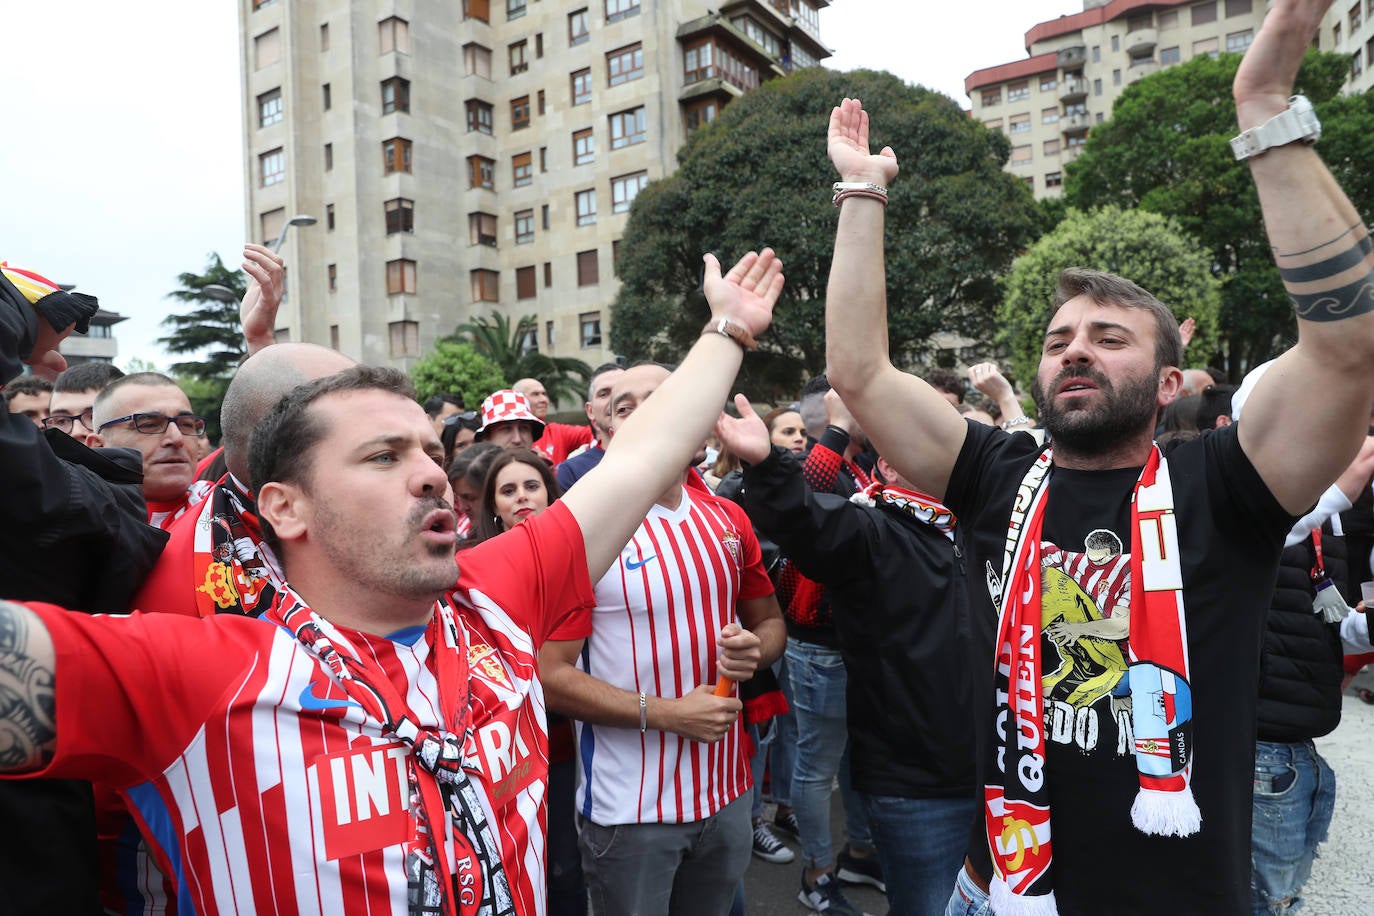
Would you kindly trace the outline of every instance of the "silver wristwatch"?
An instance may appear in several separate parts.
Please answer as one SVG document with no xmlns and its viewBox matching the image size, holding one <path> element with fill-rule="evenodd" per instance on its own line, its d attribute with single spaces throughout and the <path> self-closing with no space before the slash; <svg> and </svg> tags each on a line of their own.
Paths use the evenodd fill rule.
<svg viewBox="0 0 1374 916">
<path fill-rule="evenodd" d="M 1258 126 L 1244 131 L 1229 142 L 1236 160 L 1243 160 L 1260 154 L 1271 148 L 1285 145 L 1300 141 L 1310 144 L 1315 143 L 1320 137 L 1321 127 L 1310 101 L 1304 95 L 1293 95 L 1289 100 L 1287 109 Z"/>
</svg>

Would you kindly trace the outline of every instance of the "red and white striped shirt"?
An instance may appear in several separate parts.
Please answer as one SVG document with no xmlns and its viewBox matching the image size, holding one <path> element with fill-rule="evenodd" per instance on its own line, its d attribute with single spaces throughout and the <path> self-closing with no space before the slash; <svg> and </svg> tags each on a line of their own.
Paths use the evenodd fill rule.
<svg viewBox="0 0 1374 916">
<path fill-rule="evenodd" d="M 407 806 L 406 748 L 387 738 L 288 631 L 251 618 L 225 614 L 202 620 L 175 615 L 93 617 L 36 605 L 57 647 L 57 757 L 38 777 L 104 778 L 124 796 L 158 858 L 178 881 L 181 913 L 407 913 L 406 845 L 416 828 Z M 557 504 L 537 518 L 462 555 L 461 578 L 452 598 L 470 648 L 465 660 L 472 707 L 464 763 L 494 830 L 519 914 L 544 914 L 547 744 L 543 695 L 537 676 L 536 650 L 569 606 L 587 608 L 592 598 L 581 531 L 566 508 Z M 374 655 L 423 727 L 443 723 L 430 645 L 421 632 L 380 637 L 338 628 L 355 651 Z M 451 824 L 444 818 L 445 842 L 458 875 L 465 873 Z"/>
<path fill-rule="evenodd" d="M 701 489 L 684 486 L 680 505 L 671 511 L 656 504 L 615 563 L 596 586 L 591 632 L 577 666 L 600 680 L 632 692 L 673 699 L 716 680 L 716 640 L 721 628 L 737 619 L 736 602 L 768 596 L 774 591 L 762 564 L 759 543 L 742 508 Z M 708 818 L 753 786 L 744 748 L 741 722 L 738 718 L 723 741 L 704 745 L 669 732 L 576 723 L 579 761 L 578 809 L 588 820 L 601 825 L 692 822 Z"/>
</svg>

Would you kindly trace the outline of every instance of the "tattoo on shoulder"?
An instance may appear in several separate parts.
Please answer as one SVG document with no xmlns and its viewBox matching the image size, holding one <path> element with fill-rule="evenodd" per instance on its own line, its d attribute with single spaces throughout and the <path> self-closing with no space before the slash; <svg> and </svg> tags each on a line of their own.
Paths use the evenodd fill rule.
<svg viewBox="0 0 1374 916">
<path fill-rule="evenodd" d="M 1374 271 L 1368 263 L 1374 248 L 1374 242 L 1363 224 L 1356 224 L 1329 241 L 1303 251 L 1289 253 L 1275 252 L 1281 276 L 1287 286 L 1297 317 L 1302 320 L 1323 322 L 1341 320 L 1374 311 Z M 1310 287 L 1299 291 L 1292 290 L 1294 286 Z M 1331 284 L 1339 282 L 1340 286 L 1332 288 Z M 1353 275 L 1357 278 L 1352 281 L 1347 278 Z"/>
<path fill-rule="evenodd" d="M 0 601 L 0 771 L 37 768 L 51 760 L 55 747 L 56 730 L 55 721 L 54 669 L 48 665 L 39 663 L 30 653 L 30 645 L 36 628 L 41 625 L 30 611 L 16 604 Z"/>
</svg>

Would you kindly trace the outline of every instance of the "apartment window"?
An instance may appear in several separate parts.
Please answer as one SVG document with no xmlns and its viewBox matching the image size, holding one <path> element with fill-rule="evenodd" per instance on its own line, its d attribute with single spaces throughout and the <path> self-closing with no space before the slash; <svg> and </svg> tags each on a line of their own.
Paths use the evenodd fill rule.
<svg viewBox="0 0 1374 916">
<path fill-rule="evenodd" d="M 1157 28 L 1161 31 L 1173 29 L 1178 27 L 1179 19 L 1179 14 L 1177 10 L 1172 10 L 1168 11 L 1162 11 L 1157 14 Z"/>
<path fill-rule="evenodd" d="M 543 204 L 541 207 L 541 226 L 543 230 L 548 230 L 550 226 L 550 209 L 548 204 Z"/>
<path fill-rule="evenodd" d="M 333 160 L 333 154 L 332 143 L 326 143 L 323 148 L 324 158 L 324 170 L 328 171 L 332 170 L 334 165 Z"/>
<path fill-rule="evenodd" d="M 717 116 L 718 110 L 717 102 L 713 99 L 702 99 L 689 104 L 684 110 L 684 121 L 686 130 L 689 134 L 701 126 L 713 122 Z"/>
<path fill-rule="evenodd" d="M 477 43 L 467 43 L 463 47 L 465 72 L 470 75 L 491 79 L 491 50 Z"/>
<path fill-rule="evenodd" d="M 1094 95 L 1099 97 L 1102 93 L 1102 80 L 1099 78 L 1093 80 L 1094 90 Z"/>
<path fill-rule="evenodd" d="M 506 11 L 507 19 L 511 20 L 522 17 L 526 14 L 526 0 L 506 0 Z"/>
<path fill-rule="evenodd" d="M 1210 38 L 1199 40 L 1194 42 L 1192 48 L 1192 57 L 1198 57 L 1204 55 L 1208 55 L 1215 58 L 1219 55 L 1219 40 L 1215 37 Z"/>
<path fill-rule="evenodd" d="M 1065 117 L 1080 114 L 1086 114 L 1087 111 L 1085 103 L 1076 103 L 1074 104 L 1069 104 L 1064 106 L 1064 113 Z"/>
<path fill-rule="evenodd" d="M 1112 73 L 1113 86 L 1119 86 L 1122 84 L 1121 69 L 1114 69 Z M 1215 39 L 1212 39 L 1213 43 L 1215 43 Z"/>
<path fill-rule="evenodd" d="M 588 9 L 582 8 L 568 14 L 568 24 L 569 46 L 575 46 L 589 40 Z"/>
<path fill-rule="evenodd" d="M 470 99 L 465 102 L 467 132 L 481 132 L 489 135 L 493 133 L 493 105 L 478 99 Z"/>
<path fill-rule="evenodd" d="M 1350 71 L 1352 80 L 1362 75 L 1363 69 L 1363 64 L 1362 53 L 1358 51 L 1351 56 Z"/>
<path fill-rule="evenodd" d="M 497 219 L 495 215 L 481 212 L 468 213 L 469 237 L 469 245 L 480 245 L 491 247 L 497 247 Z"/>
<path fill-rule="evenodd" d="M 1024 80 L 1008 84 L 1007 89 L 1007 102 L 1023 101 L 1028 99 L 1030 95 L 1029 81 Z"/>
<path fill-rule="evenodd" d="M 414 294 L 416 290 L 416 262 L 408 259 L 399 259 L 386 262 L 387 295 L 401 294 Z"/>
<path fill-rule="evenodd" d="M 322 110 L 329 111 L 332 107 L 332 96 L 331 85 L 328 83 L 324 83 L 321 88 L 322 92 Z"/>
<path fill-rule="evenodd" d="M 521 40 L 508 46 L 509 67 L 511 75 L 523 73 L 528 70 L 527 47 L 527 40 Z"/>
<path fill-rule="evenodd" d="M 613 203 L 612 212 L 617 213 L 628 212 L 635 197 L 648 183 L 647 172 L 642 171 L 629 175 L 611 179 L 611 183 Z"/>
<path fill-rule="evenodd" d="M 1060 117 L 1058 106 L 1052 106 L 1042 109 L 1041 116 L 1042 124 L 1050 124 L 1057 123 Z"/>
<path fill-rule="evenodd" d="M 513 184 L 516 188 L 532 184 L 532 157 L 529 151 L 517 154 L 512 157 L 512 168 Z"/>
<path fill-rule="evenodd" d="M 514 217 L 515 244 L 524 244 L 534 242 L 534 212 L 531 208 L 515 212 Z"/>
<path fill-rule="evenodd" d="M 393 77 L 381 82 L 382 110 L 383 114 L 402 112 L 410 112 L 409 95 L 410 81 L 400 77 Z"/>
<path fill-rule="evenodd" d="M 1043 141 L 1042 155 L 1047 157 L 1060 155 L 1060 141 L 1057 139 Z"/>
<path fill-rule="evenodd" d="M 1169 65 L 1178 63 L 1181 60 L 1179 47 L 1174 46 L 1167 48 L 1162 48 L 1159 55 L 1160 65 Z"/>
<path fill-rule="evenodd" d="M 1081 136 L 1067 137 L 1066 146 L 1069 149 L 1082 148 L 1086 143 L 1086 136 Z"/>
<path fill-rule="evenodd" d="M 269 245 L 281 235 L 285 222 L 285 208 L 277 208 L 263 213 L 259 215 L 260 229 L 260 239 L 262 244 Z"/>
<path fill-rule="evenodd" d="M 332 293 L 337 291 L 337 264 L 327 264 L 327 290 Z M 337 336 L 337 326 L 331 326 L 331 333 Z M 335 348 L 338 347 L 336 338 L 331 345 Z"/>
<path fill-rule="evenodd" d="M 1250 46 L 1253 40 L 1253 35 L 1252 30 L 1247 29 L 1242 31 L 1231 33 L 1226 36 L 1226 51 L 1229 53 L 1244 53 L 1246 49 Z"/>
<path fill-rule="evenodd" d="M 642 46 L 640 42 L 611 51 L 606 54 L 609 86 L 615 86 L 631 80 L 643 77 L 643 57 Z"/>
<path fill-rule="evenodd" d="M 394 138 L 383 141 L 384 165 L 384 174 L 390 174 L 401 172 L 408 174 L 412 172 L 412 145 L 410 140 L 402 138 Z"/>
<path fill-rule="evenodd" d="M 410 49 L 408 25 L 407 20 L 397 17 L 390 17 L 379 22 L 379 45 L 381 53 L 397 52 L 402 53 L 409 53 Z"/>
<path fill-rule="evenodd" d="M 771 56 L 777 58 L 783 55 L 783 44 L 773 33 L 765 29 L 753 18 L 749 16 L 739 16 L 730 21 L 751 40 Z"/>
<path fill-rule="evenodd" d="M 545 322 L 546 340 L 546 346 L 552 348 L 554 344 L 554 320 L 548 320 Z"/>
<path fill-rule="evenodd" d="M 627 111 L 615 113 L 610 116 L 611 149 L 618 149 L 626 146 L 644 142 L 646 138 L 645 123 L 645 109 L 643 105 Z"/>
<path fill-rule="evenodd" d="M 1252 0 L 1226 0 L 1225 5 L 1225 14 L 1228 18 L 1235 16 L 1249 14 L 1252 10 Z M 1353 9 L 1352 15 L 1358 14 L 1358 2 Z M 1356 27 L 1359 23 L 1352 18 L 1352 28 Z"/>
<path fill-rule="evenodd" d="M 548 171 L 547 164 L 547 147 L 540 147 L 539 152 L 540 173 L 545 173 Z"/>
<path fill-rule="evenodd" d="M 530 127 L 530 104 L 528 95 L 524 95 L 511 100 L 511 114 L 512 130 L 520 130 Z"/>
<path fill-rule="evenodd" d="M 595 224 L 597 215 L 596 198 L 595 188 L 575 192 L 576 226 L 585 226 Z"/>
<path fill-rule="evenodd" d="M 1063 182 L 1062 175 L 1060 171 L 1046 173 L 1044 183 L 1046 188 L 1062 187 Z"/>
<path fill-rule="evenodd" d="M 1120 35 L 1113 35 L 1111 38 L 1111 50 L 1115 53 L 1119 52 L 1120 48 Z"/>
<path fill-rule="evenodd" d="M 985 107 L 1000 104 L 1001 100 L 1001 91 L 999 87 L 998 89 L 984 90 L 981 95 L 981 104 Z"/>
<path fill-rule="evenodd" d="M 330 46 L 330 31 L 328 23 L 322 23 L 319 28 L 319 43 L 321 52 L 329 50 Z"/>
<path fill-rule="evenodd" d="M 595 149 L 593 132 L 591 127 L 573 132 L 573 143 L 574 165 L 580 165 L 594 162 Z"/>
<path fill-rule="evenodd" d="M 1148 12 L 1145 13 L 1128 16 L 1126 29 L 1128 33 L 1150 28 L 1153 23 L 1153 16 Z"/>
<path fill-rule="evenodd" d="M 384 202 L 385 223 L 387 235 L 405 232 L 410 233 L 414 231 L 414 201 L 406 198 L 395 198 Z"/>
<path fill-rule="evenodd" d="M 285 177 L 285 161 L 283 149 L 277 148 L 264 153 L 259 156 L 260 187 L 267 187 L 282 182 Z"/>
<path fill-rule="evenodd" d="M 599 284 L 598 251 L 594 249 L 577 253 L 577 274 L 579 287 L 593 286 Z"/>
<path fill-rule="evenodd" d="M 410 358 L 419 356 L 419 337 L 418 322 L 412 321 L 397 321 L 388 323 L 389 335 L 389 353 L 391 358 Z"/>
<path fill-rule="evenodd" d="M 1100 54 L 1101 50 L 1100 45 L 1093 45 L 1091 51 L 1092 61 L 1095 63 L 1100 62 Z"/>
<path fill-rule="evenodd" d="M 543 116 L 545 113 L 545 91 L 541 88 L 537 93 L 536 110 L 538 115 Z"/>
<path fill-rule="evenodd" d="M 255 69 L 261 69 L 272 64 L 279 62 L 281 53 L 280 29 L 274 28 L 254 37 L 254 47 Z"/>
<path fill-rule="evenodd" d="M 1029 132 L 1031 128 L 1030 117 L 1030 113 L 1022 113 L 1009 116 L 1008 134 L 1015 135 Z"/>
<path fill-rule="evenodd" d="M 1362 13 L 1360 3 L 1358 1 L 1349 8 L 1348 17 L 1350 29 L 1352 34 L 1359 28 L 1362 22 Z M 1228 3 L 1228 16 L 1230 15 Z"/>
<path fill-rule="evenodd" d="M 327 231 L 334 231 L 336 225 L 335 216 L 335 206 L 332 204 L 326 204 L 326 225 Z"/>
<path fill-rule="evenodd" d="M 1366 63 L 1371 66 L 1374 66 L 1374 38 L 1370 38 L 1366 43 L 1365 49 L 1366 55 Z M 1374 0 L 1370 0 L 1373 4 Z"/>
<path fill-rule="evenodd" d="M 537 285 L 536 268 L 532 265 L 516 268 L 516 291 L 517 299 L 530 299 L 536 296 Z"/>
<path fill-rule="evenodd" d="M 985 127 L 986 127 L 990 130 L 1001 132 L 1003 128 L 1003 118 L 996 118 L 994 119 L 988 119 L 983 122 Z"/>
<path fill-rule="evenodd" d="M 283 117 L 283 103 L 280 89 L 274 89 L 257 97 L 257 103 L 259 118 L 259 127 L 265 127 L 280 122 Z"/>
<path fill-rule="evenodd" d="M 542 59 L 544 51 L 543 44 L 543 37 L 542 32 L 535 35 L 535 55 L 536 59 Z"/>
<path fill-rule="evenodd" d="M 1338 46 L 1342 43 L 1342 27 L 1340 23 L 1336 23 L 1332 29 L 1333 45 Z"/>
<path fill-rule="evenodd" d="M 1095 112 L 1095 123 L 1100 124 L 1104 122 L 1105 118 L 1105 114 L 1102 112 Z"/>
<path fill-rule="evenodd" d="M 499 272 L 491 270 L 478 269 L 470 271 L 471 294 L 474 301 L 498 301 L 499 291 Z"/>
<path fill-rule="evenodd" d="M 463 0 L 463 13 L 464 19 L 473 19 L 484 22 L 490 22 L 489 4 L 489 0 Z"/>
<path fill-rule="evenodd" d="M 574 106 L 591 102 L 592 84 L 591 72 L 589 68 L 576 71 L 571 74 L 571 99 Z"/>
<path fill-rule="evenodd" d="M 486 157 L 473 155 L 467 157 L 469 188 L 475 188 L 494 189 L 494 183 L 495 161 Z"/>
<path fill-rule="evenodd" d="M 600 347 L 602 341 L 600 311 L 579 314 L 580 339 L 582 348 Z"/>
<path fill-rule="evenodd" d="M 1057 78 L 1052 72 L 1051 74 L 1041 75 L 1039 83 L 1039 91 L 1046 92 L 1056 90 L 1058 83 Z"/>
<path fill-rule="evenodd" d="M 543 280 L 545 288 L 548 288 L 552 286 L 552 267 L 551 262 L 543 262 Z"/>
<path fill-rule="evenodd" d="M 611 23 L 627 17 L 638 15 L 640 11 L 640 0 L 606 0 L 605 4 L 606 18 L 607 23 Z"/>
<path fill-rule="evenodd" d="M 1215 22 L 1217 18 L 1217 6 L 1215 0 L 1208 0 L 1208 2 L 1200 3 L 1191 7 L 1191 24 L 1194 26 Z"/>
<path fill-rule="evenodd" d="M 1012 147 L 1010 161 L 1010 165 L 1022 165 L 1031 162 L 1033 157 L 1031 144 L 1026 144 Z"/>
</svg>

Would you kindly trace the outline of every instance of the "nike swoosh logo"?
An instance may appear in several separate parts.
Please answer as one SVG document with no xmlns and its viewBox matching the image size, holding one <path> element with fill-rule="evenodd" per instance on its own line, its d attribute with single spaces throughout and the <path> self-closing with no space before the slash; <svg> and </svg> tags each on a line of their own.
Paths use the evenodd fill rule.
<svg viewBox="0 0 1374 916">
<path fill-rule="evenodd" d="M 650 556 L 636 562 L 628 560 L 626 562 L 626 569 L 631 571 L 639 569 L 647 563 L 657 558 L 655 554 Z"/>
<path fill-rule="evenodd" d="M 359 706 L 360 704 L 350 700 L 329 699 L 320 697 L 313 692 L 314 682 L 310 682 L 301 692 L 298 698 L 302 710 L 321 710 L 340 707 Z"/>
</svg>

